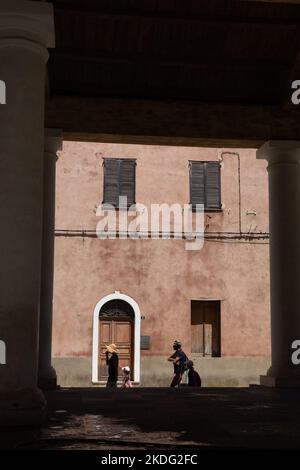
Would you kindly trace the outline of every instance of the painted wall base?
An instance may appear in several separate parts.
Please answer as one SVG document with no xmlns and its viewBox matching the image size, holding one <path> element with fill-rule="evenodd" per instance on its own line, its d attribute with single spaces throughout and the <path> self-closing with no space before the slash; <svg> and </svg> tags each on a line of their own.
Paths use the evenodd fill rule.
<svg viewBox="0 0 300 470">
<path fill-rule="evenodd" d="M 250 384 L 260 384 L 260 376 L 266 372 L 270 366 L 270 358 L 266 357 L 234 357 L 211 358 L 195 357 L 193 354 L 193 358 L 195 369 L 201 374 L 203 386 L 212 387 L 246 387 Z M 53 358 L 53 364 L 56 370 L 58 378 L 58 384 L 63 387 L 83 387 L 100 386 L 92 383 L 92 362 L 90 358 L 82 357 L 61 357 L 59 358 Z M 141 358 L 141 377 L 140 386 L 151 387 L 164 387 L 169 386 L 173 375 L 172 364 L 168 363 L 165 356 L 145 356 Z"/>
</svg>

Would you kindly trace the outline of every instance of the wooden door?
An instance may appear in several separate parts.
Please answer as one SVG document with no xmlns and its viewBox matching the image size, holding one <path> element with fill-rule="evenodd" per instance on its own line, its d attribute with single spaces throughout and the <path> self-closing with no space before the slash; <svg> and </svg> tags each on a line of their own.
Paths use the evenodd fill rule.
<svg viewBox="0 0 300 470">
<path fill-rule="evenodd" d="M 106 349 L 106 345 L 113 343 L 117 345 L 119 360 L 119 379 L 121 379 L 122 373 L 121 367 L 129 366 L 131 370 L 131 378 L 133 378 L 133 322 L 127 318 L 122 319 L 122 318 L 113 319 L 109 318 L 100 318 L 99 325 L 99 351 L 98 374 L 98 380 L 102 381 L 107 380 L 108 374 L 108 369 L 106 365 L 106 358 L 105 353 Z"/>
<path fill-rule="evenodd" d="M 204 356 L 214 356 L 216 357 L 220 355 L 220 305 L 218 301 L 192 301 L 191 324 L 191 336 L 192 344 L 191 353 L 198 353 Z"/>
</svg>

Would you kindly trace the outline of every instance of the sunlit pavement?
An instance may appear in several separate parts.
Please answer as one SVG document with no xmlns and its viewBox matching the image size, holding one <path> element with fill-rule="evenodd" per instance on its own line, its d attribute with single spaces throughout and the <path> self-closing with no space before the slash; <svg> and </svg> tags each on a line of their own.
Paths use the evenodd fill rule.
<svg viewBox="0 0 300 470">
<path fill-rule="evenodd" d="M 168 449 L 201 446 L 205 448 L 300 448 L 300 390 L 277 390 L 257 387 L 249 388 L 210 388 L 194 389 L 183 387 L 178 389 L 158 388 L 145 388 L 126 390 L 119 389 L 115 391 L 97 388 L 83 389 L 60 389 L 46 393 L 48 404 L 48 419 L 41 429 L 25 428 L 1 429 L 0 434 L 0 448 L 33 449 L 151 449 Z"/>
</svg>

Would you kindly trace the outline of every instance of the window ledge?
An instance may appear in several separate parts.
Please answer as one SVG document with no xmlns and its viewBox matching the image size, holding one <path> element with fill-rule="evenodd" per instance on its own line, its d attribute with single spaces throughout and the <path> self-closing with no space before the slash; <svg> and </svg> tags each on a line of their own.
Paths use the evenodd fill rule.
<svg viewBox="0 0 300 470">
<path fill-rule="evenodd" d="M 225 211 L 221 208 L 219 209 L 204 209 L 204 213 L 222 213 Z M 193 207 L 192 210 L 192 212 L 196 213 L 197 212 L 195 207 Z"/>
<path fill-rule="evenodd" d="M 135 211 L 136 209 L 136 203 L 133 203 L 132 205 L 125 207 L 121 207 L 113 205 L 115 204 L 109 203 L 104 203 L 102 202 L 101 206 L 103 210 L 108 210 L 125 211 Z"/>
</svg>

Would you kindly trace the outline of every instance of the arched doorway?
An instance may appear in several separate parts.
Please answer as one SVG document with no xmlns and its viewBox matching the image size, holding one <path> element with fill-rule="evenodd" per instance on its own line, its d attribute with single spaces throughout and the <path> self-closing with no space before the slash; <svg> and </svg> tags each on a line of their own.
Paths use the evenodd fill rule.
<svg viewBox="0 0 300 470">
<path fill-rule="evenodd" d="M 123 300 L 115 299 L 116 300 L 111 300 L 102 306 L 99 315 L 99 341 L 98 345 L 99 349 L 98 372 L 98 377 L 99 381 L 106 381 L 108 377 L 105 352 L 106 350 L 106 345 L 113 343 L 117 345 L 118 349 L 119 363 L 119 368 L 126 366 L 130 367 L 132 374 L 134 374 L 134 312 L 131 306 Z"/>
<path fill-rule="evenodd" d="M 137 303 L 130 297 L 121 293 L 116 291 L 115 293 L 105 297 L 98 302 L 94 310 L 93 329 L 93 338 L 92 379 L 93 383 L 104 383 L 107 379 L 107 370 L 105 362 L 105 345 L 111 343 L 115 343 L 119 350 L 119 363 L 120 367 L 130 365 L 132 372 L 132 377 L 135 382 L 140 382 L 140 310 Z"/>
</svg>

